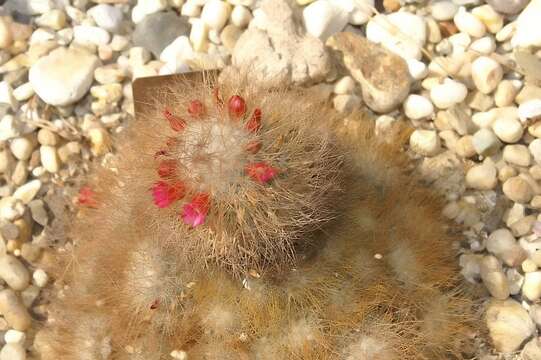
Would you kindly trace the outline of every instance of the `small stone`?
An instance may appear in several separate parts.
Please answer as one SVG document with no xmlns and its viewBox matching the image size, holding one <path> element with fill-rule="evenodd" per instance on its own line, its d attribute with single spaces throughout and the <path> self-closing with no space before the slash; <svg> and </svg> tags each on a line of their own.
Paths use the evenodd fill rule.
<svg viewBox="0 0 541 360">
<path fill-rule="evenodd" d="M 2 103 L 10 105 L 13 110 L 17 110 L 17 102 L 13 94 L 13 90 L 11 86 L 8 82 L 4 81 L 3 81 L 1 82 L 0 83 L 0 103 Z"/>
<path fill-rule="evenodd" d="M 486 111 L 494 107 L 494 102 L 493 97 L 485 94 L 479 91 L 474 91 L 469 93 L 466 99 L 466 102 L 471 109 L 479 111 Z"/>
<path fill-rule="evenodd" d="M 517 95 L 515 100 L 517 104 L 521 104 L 527 101 L 541 98 L 541 87 L 534 86 L 532 85 L 526 84 L 520 91 Z"/>
<path fill-rule="evenodd" d="M 522 360 L 534 360 L 541 359 L 541 337 L 535 337 L 527 343 L 524 347 L 520 355 Z"/>
<path fill-rule="evenodd" d="M 541 297 L 541 271 L 535 271 L 533 272 L 529 272 L 525 274 L 524 283 L 522 289 L 522 295 L 526 298 L 531 301 L 538 301 Z"/>
<path fill-rule="evenodd" d="M 411 84 L 409 71 L 404 60 L 381 47 L 370 42 L 366 39 L 350 32 L 344 32 L 334 35 L 328 42 L 329 46 L 342 53 L 344 65 L 350 70 L 351 74 L 361 85 L 363 100 L 369 108 L 376 112 L 385 113 L 394 109 L 408 96 Z"/>
<path fill-rule="evenodd" d="M 473 61 L 471 70 L 473 79 L 475 85 L 482 93 L 487 94 L 491 93 L 497 87 L 501 80 L 503 76 L 503 70 L 500 64 L 491 58 L 486 56 L 482 56 Z"/>
<path fill-rule="evenodd" d="M 201 20 L 207 24 L 209 28 L 214 29 L 218 31 L 224 27 L 228 20 L 229 16 L 231 12 L 231 5 L 226 2 L 219 0 L 210 0 L 206 2 L 202 10 L 201 16 Z"/>
<path fill-rule="evenodd" d="M 34 200 L 29 203 L 29 207 L 31 212 L 32 218 L 35 221 L 39 224 L 43 226 L 46 226 L 48 222 L 48 217 L 46 209 L 43 201 L 38 199 L 39 200 Z"/>
<path fill-rule="evenodd" d="M 0 311 L 3 315 L 8 324 L 14 329 L 20 331 L 24 331 L 28 329 L 31 325 L 32 319 L 26 309 L 17 295 L 13 290 L 9 289 L 4 290 L 0 291 Z"/>
<path fill-rule="evenodd" d="M 503 150 L 503 157 L 506 162 L 516 165 L 524 167 L 530 166 L 532 160 L 531 155 L 526 145 L 506 145 Z"/>
<path fill-rule="evenodd" d="M 38 260 L 41 254 L 41 248 L 31 243 L 23 243 L 21 246 L 21 257 L 27 261 L 28 262 L 33 263 Z"/>
<path fill-rule="evenodd" d="M 501 140 L 508 143 L 514 143 L 520 140 L 522 137 L 524 130 L 520 121 L 514 118 L 510 117 L 503 117 L 501 118 L 497 118 L 492 125 L 492 128 L 494 132 L 498 137 Z"/>
<path fill-rule="evenodd" d="M 238 40 L 242 34 L 243 33 L 242 29 L 241 29 L 236 26 L 230 24 L 225 26 L 220 35 L 220 37 L 221 41 L 226 48 L 227 49 L 232 52 Z"/>
<path fill-rule="evenodd" d="M 0 351 L 0 360 L 26 360 L 26 351 L 24 347 L 22 345 L 18 344 L 5 344 Z"/>
<path fill-rule="evenodd" d="M 132 21 L 137 24 L 143 21 L 150 16 L 163 10 L 167 8 L 167 0 L 138 0 L 137 5 L 133 8 L 132 13 Z"/>
<path fill-rule="evenodd" d="M 485 26 L 489 32 L 493 33 L 497 33 L 503 26 L 504 21 L 503 16 L 498 13 L 489 5 L 484 5 L 475 8 L 472 10 L 472 14 L 482 21 Z"/>
<path fill-rule="evenodd" d="M 57 9 L 53 9 L 53 10 L 46 12 L 36 19 L 36 24 L 43 27 L 47 27 L 56 30 L 60 30 L 66 26 L 66 14 L 63 10 Z"/>
<path fill-rule="evenodd" d="M 13 90 L 13 94 L 14 98 L 18 101 L 23 101 L 27 100 L 32 97 L 35 93 L 33 88 L 30 82 L 26 82 Z"/>
<path fill-rule="evenodd" d="M 89 43 L 97 46 L 100 45 L 105 45 L 109 43 L 111 39 L 110 34 L 105 30 L 99 27 L 95 26 L 82 25 L 78 25 L 73 28 L 74 32 L 73 31 L 74 41 L 83 44 Z"/>
<path fill-rule="evenodd" d="M 472 157 L 476 155 L 476 151 L 474 146 L 473 145 L 473 136 L 469 135 L 467 135 L 462 137 L 456 142 L 455 147 L 455 152 L 460 156 L 464 158 L 468 158 Z"/>
<path fill-rule="evenodd" d="M 51 146 L 46 146 L 42 145 L 40 148 L 41 163 L 45 169 L 49 172 L 54 173 L 58 172 L 60 168 L 60 164 L 56 149 L 55 147 Z"/>
<path fill-rule="evenodd" d="M 205 52 L 208 48 L 209 43 L 208 42 L 209 27 L 203 20 L 196 19 L 192 24 L 190 35 L 190 40 L 192 44 L 194 50 L 198 52 Z"/>
<path fill-rule="evenodd" d="M 519 294 L 523 283 L 524 278 L 522 274 L 518 271 L 516 269 L 512 268 L 507 270 L 506 274 L 509 286 L 509 291 L 511 295 L 515 295 Z"/>
<path fill-rule="evenodd" d="M 524 250 L 518 245 L 516 240 L 512 233 L 507 229 L 504 228 L 493 231 L 486 241 L 486 249 L 500 259 L 507 265 L 513 267 L 517 266 L 523 262 L 526 256 Z"/>
<path fill-rule="evenodd" d="M 20 201 L 11 196 L 7 196 L 0 199 L 0 219 L 4 219 L 10 221 L 12 221 L 22 216 L 24 212 L 24 208 Z"/>
<path fill-rule="evenodd" d="M 361 99 L 357 96 L 353 94 L 345 94 L 341 95 L 336 95 L 333 102 L 335 108 L 338 112 L 345 113 L 349 113 L 356 109 L 360 107 L 361 103 Z"/>
<path fill-rule="evenodd" d="M 480 54 L 487 55 L 489 55 L 493 53 L 496 49 L 496 43 L 493 37 L 491 36 L 486 36 L 481 38 L 480 38 L 473 41 L 469 47 L 469 49 Z"/>
<path fill-rule="evenodd" d="M 57 135 L 53 132 L 47 129 L 43 128 L 39 130 L 37 138 L 39 144 L 44 145 L 54 146 L 57 145 L 58 141 L 58 135 Z"/>
<path fill-rule="evenodd" d="M 517 85 L 515 81 L 511 80 L 502 80 L 498 85 L 494 94 L 494 98 L 496 106 L 503 107 L 512 105 L 521 87 Z"/>
<path fill-rule="evenodd" d="M 349 94 L 353 92 L 355 88 L 356 84 L 355 80 L 350 76 L 345 76 L 338 80 L 335 84 L 334 89 L 334 93 L 338 95 L 347 94 Z"/>
<path fill-rule="evenodd" d="M 537 266 L 534 261 L 530 259 L 527 259 L 522 262 L 521 267 L 524 273 L 527 273 L 534 272 L 537 270 Z"/>
<path fill-rule="evenodd" d="M 441 144 L 440 139 L 436 131 L 428 130 L 422 130 L 416 129 L 410 137 L 410 145 L 413 151 L 421 155 L 426 156 L 432 156 L 436 155 L 440 152 L 441 148 Z"/>
<path fill-rule="evenodd" d="M 194 18 L 196 17 L 200 17 L 202 7 L 200 5 L 193 1 L 188 1 L 182 6 L 181 11 L 181 15 Z"/>
<path fill-rule="evenodd" d="M 505 195 L 511 200 L 520 203 L 527 203 L 531 200 L 534 195 L 531 187 L 526 180 L 522 178 L 517 176 L 509 179 L 505 181 L 502 188 Z"/>
<path fill-rule="evenodd" d="M 431 13 L 435 20 L 440 21 L 445 21 L 453 19 L 458 10 L 458 6 L 451 1 L 439 1 L 437 2 L 431 2 L 430 9 Z"/>
<path fill-rule="evenodd" d="M 32 276 L 33 276 L 33 280 L 36 285 L 41 288 L 42 288 L 47 284 L 48 280 L 48 276 L 45 271 L 41 269 L 36 269 L 38 270 L 35 270 Z"/>
<path fill-rule="evenodd" d="M 29 159 L 32 153 L 34 146 L 33 141 L 28 137 L 20 137 L 12 139 L 10 145 L 10 149 L 12 153 L 17 159 L 21 160 L 25 160 Z"/>
<path fill-rule="evenodd" d="M 482 128 L 476 132 L 473 136 L 473 145 L 476 152 L 480 155 L 486 156 L 494 154 L 498 151 L 501 146 L 501 143 L 496 135 L 490 129 Z M 540 149 L 541 152 L 541 146 Z"/>
<path fill-rule="evenodd" d="M 497 11 L 504 14 L 509 14 L 513 15 L 518 13 L 528 4 L 529 0 L 485 0 L 489 4 Z"/>
<path fill-rule="evenodd" d="M 419 61 L 415 59 L 406 59 L 406 60 L 408 67 L 409 72 L 411 76 L 414 80 L 421 80 L 425 78 L 428 74 L 429 72 L 427 66 L 421 61 Z"/>
<path fill-rule="evenodd" d="M 247 27 L 250 22 L 252 18 L 252 15 L 250 11 L 246 7 L 242 6 L 235 6 L 231 14 L 231 23 L 236 26 L 240 28 L 244 28 Z"/>
<path fill-rule="evenodd" d="M 379 14 L 373 17 L 368 23 L 366 29 L 366 37 L 373 42 L 382 45 L 389 50 L 406 59 L 411 59 L 421 60 L 422 56 L 422 49 L 426 42 L 427 36 L 426 23 L 422 17 L 408 12 L 397 12 L 387 15 Z M 395 30 L 400 28 L 400 32 Z"/>
<path fill-rule="evenodd" d="M 99 4 L 87 10 L 87 14 L 91 16 L 99 27 L 107 31 L 112 32 L 117 32 L 120 28 L 123 18 L 123 14 L 120 8 L 111 5 L 105 4 Z"/>
<path fill-rule="evenodd" d="M 24 345 L 26 338 L 26 336 L 24 332 L 19 331 L 11 329 L 7 331 L 4 335 L 4 341 L 8 344 L 13 344 Z"/>
<path fill-rule="evenodd" d="M 110 136 L 106 129 L 99 127 L 88 130 L 88 136 L 90 140 L 92 153 L 96 156 L 100 156 L 105 154 L 110 151 L 111 147 L 111 141 Z"/>
<path fill-rule="evenodd" d="M 20 200 L 25 204 L 28 204 L 37 194 L 41 188 L 42 184 L 40 180 L 34 179 L 25 184 L 21 186 L 13 193 L 13 197 Z"/>
<path fill-rule="evenodd" d="M 504 300 L 508 298 L 510 293 L 506 275 L 502 271 L 501 265 L 497 259 L 493 256 L 485 256 L 480 263 L 480 275 L 483 282 L 489 292 L 493 297 L 497 299 Z"/>
<path fill-rule="evenodd" d="M 529 100 L 522 103 L 518 108 L 518 113 L 519 119 L 523 122 L 530 120 L 536 120 L 541 119 L 541 99 L 532 99 L 534 100 Z"/>
<path fill-rule="evenodd" d="M 335 2 L 327 0 L 318 0 L 303 9 L 303 17 L 306 30 L 309 34 L 324 41 L 331 36 L 338 32 L 342 31 L 349 21 L 349 15 L 341 5 Z"/>
<path fill-rule="evenodd" d="M 20 135 L 20 123 L 16 120 L 14 116 L 10 115 L 4 115 L 0 121 L 0 141 L 5 141 L 16 137 Z"/>
<path fill-rule="evenodd" d="M 464 101 L 468 93 L 468 91 L 465 85 L 457 81 L 447 78 L 443 82 L 443 83 L 435 85 L 430 91 L 430 97 L 432 101 L 437 107 L 441 109 L 445 109 L 449 108 L 454 105 L 460 103 Z"/>
<path fill-rule="evenodd" d="M 413 94 L 408 96 L 404 102 L 404 109 L 405 115 L 409 118 L 413 120 L 418 120 L 432 117 L 434 114 L 434 107 L 429 99 L 423 96 Z"/>
<path fill-rule="evenodd" d="M 460 31 L 465 33 L 473 37 L 479 38 L 484 36 L 486 32 L 486 28 L 482 21 L 472 14 L 467 11 L 464 7 L 460 7 L 458 11 L 454 17 L 454 22 L 457 27 Z"/>
<path fill-rule="evenodd" d="M 12 289 L 18 291 L 24 290 L 29 284 L 30 280 L 30 275 L 28 271 L 24 265 L 15 257 L 11 255 L 2 255 L 0 258 L 0 276 L 8 285 Z"/>
<path fill-rule="evenodd" d="M 190 25 L 185 17 L 179 17 L 173 12 L 161 12 L 146 16 L 141 22 L 136 25 L 135 30 L 132 35 L 132 40 L 134 45 L 141 46 L 150 51 L 158 58 L 163 50 L 177 38 L 183 35 L 188 35 L 190 29 Z"/>
<path fill-rule="evenodd" d="M 30 68 L 29 79 L 32 86 L 41 99 L 50 105 L 63 106 L 71 104 L 81 99 L 89 89 L 93 79 L 94 69 L 98 66 L 99 62 L 97 57 L 86 52 L 75 48 L 58 48 L 39 60 Z"/>
<path fill-rule="evenodd" d="M 535 161 L 540 165 L 541 165 L 541 139 L 536 139 L 532 141 L 528 147 L 530 151 L 530 152 L 534 158 Z"/>
<path fill-rule="evenodd" d="M 511 41 L 513 47 L 541 47 L 541 27 L 538 26 L 539 19 L 541 18 L 541 0 L 532 0 L 521 13 L 516 20 L 516 30 Z"/>
<path fill-rule="evenodd" d="M 6 49 L 10 47 L 12 45 L 13 41 L 13 36 L 12 32 L 11 27 L 6 17 L 2 16 L 0 18 L 0 49 Z"/>
<path fill-rule="evenodd" d="M 142 47 L 136 46 L 133 47 L 129 49 L 129 58 L 128 63 L 131 68 L 135 68 L 139 66 L 142 66 L 148 63 L 151 59 L 151 55 L 149 51 Z"/>
<path fill-rule="evenodd" d="M 96 68 L 94 72 L 94 77 L 98 83 L 103 84 L 103 85 L 117 83 L 121 83 L 125 76 L 125 71 L 119 68 L 114 64 Z"/>
<path fill-rule="evenodd" d="M 489 190 L 494 188 L 497 184 L 498 180 L 496 176 L 497 174 L 496 167 L 490 162 L 486 162 L 480 165 L 476 165 L 469 169 L 466 175 L 466 184 L 470 187 L 474 189 L 483 190 Z"/>
<path fill-rule="evenodd" d="M 508 353 L 516 351 L 525 340 L 535 333 L 535 325 L 526 310 L 516 301 L 512 299 L 509 299 L 504 301 L 492 300 L 488 307 L 486 315 L 486 321 L 490 336 L 497 351 Z"/>
</svg>

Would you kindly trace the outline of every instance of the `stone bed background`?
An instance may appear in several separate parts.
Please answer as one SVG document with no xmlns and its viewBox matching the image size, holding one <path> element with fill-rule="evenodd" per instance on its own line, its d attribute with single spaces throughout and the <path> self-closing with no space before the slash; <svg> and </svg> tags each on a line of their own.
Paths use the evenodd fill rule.
<svg viewBox="0 0 541 360">
<path fill-rule="evenodd" d="M 0 310 L 1 360 L 36 359 L 32 349 L 35 320 L 46 320 L 48 292 L 59 291 L 42 268 L 51 260 L 51 251 L 64 251 L 71 245 L 63 242 L 56 219 L 62 214 L 61 204 L 52 201 L 54 193 L 68 190 L 88 170 L 89 162 L 96 158 L 104 164 L 113 154 L 110 141 L 133 117 L 132 79 L 142 77 L 229 66 L 255 65 L 264 80 L 286 85 L 315 86 L 328 95 L 337 111 L 346 112 L 365 106 L 374 112 L 377 135 L 385 137 L 388 126 L 395 121 L 408 122 L 413 128 L 408 151 L 431 186 L 439 187 L 449 200 L 444 214 L 464 226 L 463 242 L 455 244 L 463 278 L 471 282 L 483 282 L 487 291 L 485 320 L 491 344 L 480 345 L 478 359 L 541 359 L 541 216 L 541 25 L 541 0 L 384 0 L 226 0 L 6 0 L 0 7 L 0 183 Z M 347 56 L 358 60 L 346 69 L 337 69 L 330 54 L 333 34 L 343 31 L 355 33 L 378 45 L 351 50 Z M 391 51 L 384 56 L 408 64 L 395 70 L 405 76 L 389 76 L 374 69 L 372 77 L 361 73 L 362 63 L 382 47 Z"/>
</svg>

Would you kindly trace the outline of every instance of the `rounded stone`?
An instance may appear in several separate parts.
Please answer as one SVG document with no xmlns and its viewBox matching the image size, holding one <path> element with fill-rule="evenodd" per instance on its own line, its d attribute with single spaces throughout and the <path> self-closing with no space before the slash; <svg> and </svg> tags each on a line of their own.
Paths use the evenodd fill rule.
<svg viewBox="0 0 541 360">
<path fill-rule="evenodd" d="M 502 189 L 505 195 L 511 200 L 515 202 L 522 203 L 527 203 L 531 200 L 534 195 L 533 191 L 529 183 L 521 177 L 515 176 L 505 181 L 503 185 Z"/>
<path fill-rule="evenodd" d="M 469 169 L 466 175 L 466 184 L 471 188 L 481 190 L 489 190 L 494 188 L 497 184 L 497 170 L 495 166 L 490 162 L 486 162 L 480 165 L 476 165 Z"/>
<path fill-rule="evenodd" d="M 409 118 L 413 120 L 417 120 L 430 117 L 434 115 L 434 107 L 431 101 L 425 97 L 420 95 L 413 94 L 408 96 L 404 102 L 404 109 L 405 115 Z"/>
<path fill-rule="evenodd" d="M 35 91 L 42 100 L 51 105 L 60 106 L 68 105 L 76 102 L 82 98 L 87 92 L 91 85 L 94 77 L 94 71 L 99 64 L 99 59 L 94 55 L 90 54 L 86 51 L 75 48 L 66 48 L 60 47 L 39 60 L 30 68 L 29 77 L 30 82 Z"/>
</svg>

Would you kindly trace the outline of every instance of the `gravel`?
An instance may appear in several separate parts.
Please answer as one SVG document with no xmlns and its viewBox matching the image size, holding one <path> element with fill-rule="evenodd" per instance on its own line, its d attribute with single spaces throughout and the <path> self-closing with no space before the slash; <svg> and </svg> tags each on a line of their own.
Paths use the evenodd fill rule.
<svg viewBox="0 0 541 360">
<path fill-rule="evenodd" d="M 327 85 L 335 109 L 346 113 L 365 106 L 378 115 L 375 125 L 377 136 L 387 137 L 391 124 L 402 121 L 412 127 L 408 153 L 418 159 L 458 158 L 452 166 L 457 175 L 441 180 L 454 183 L 444 195 L 449 203 L 444 214 L 464 226 L 460 254 L 461 273 L 467 281 L 483 283 L 491 299 L 485 313 L 491 342 L 480 352 L 501 351 L 503 360 L 521 351 L 523 359 L 538 359 L 541 352 L 536 324 L 541 327 L 541 183 L 541 76 L 538 69 L 541 56 L 541 0 L 494 0 L 384 1 L 386 12 L 373 15 L 374 0 L 297 0 L 298 21 L 290 21 L 292 15 L 277 1 L 266 7 L 263 0 L 181 0 L 95 1 L 65 0 L 62 7 L 52 0 L 6 1 L 0 21 L 0 199 L 0 276 L 6 284 L 0 291 L 0 320 L 5 322 L 4 342 L 0 344 L 0 360 L 24 360 L 33 342 L 32 315 L 41 313 L 51 281 L 44 265 L 44 247 L 64 248 L 60 234 L 52 233 L 51 193 L 60 188 L 70 200 L 69 186 L 88 170 L 91 159 L 108 156 L 113 136 L 121 131 L 134 112 L 130 84 L 137 77 L 250 64 L 259 70 L 257 81 L 273 81 L 279 85 Z M 363 31 L 369 41 L 354 44 L 351 35 Z M 339 53 L 338 60 L 328 55 L 329 46 Z M 336 69 L 331 62 L 339 60 L 344 65 Z"/>
</svg>

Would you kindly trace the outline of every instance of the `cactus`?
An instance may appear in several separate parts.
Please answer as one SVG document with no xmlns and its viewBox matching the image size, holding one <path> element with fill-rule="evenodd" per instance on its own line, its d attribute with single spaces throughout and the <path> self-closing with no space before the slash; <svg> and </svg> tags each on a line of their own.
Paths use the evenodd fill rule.
<svg viewBox="0 0 541 360">
<path fill-rule="evenodd" d="M 156 93 L 146 110 L 119 139 L 117 161 L 108 169 L 97 169 L 94 178 L 80 196 L 81 210 L 71 230 L 76 248 L 57 267 L 70 266 L 65 276 L 57 276 L 58 285 L 68 284 L 35 342 L 43 360 L 170 359 L 281 359 L 459 359 L 473 327 L 472 305 L 456 277 L 457 271 L 451 244 L 455 237 L 440 215 L 443 203 L 437 194 L 420 186 L 399 146 L 380 141 L 373 134 L 368 118 L 359 112 L 345 119 L 353 127 L 344 132 L 344 119 L 331 111 L 326 101 L 307 90 L 268 90 L 239 78 L 228 80 L 206 79 L 202 81 L 179 80 Z"/>
</svg>

